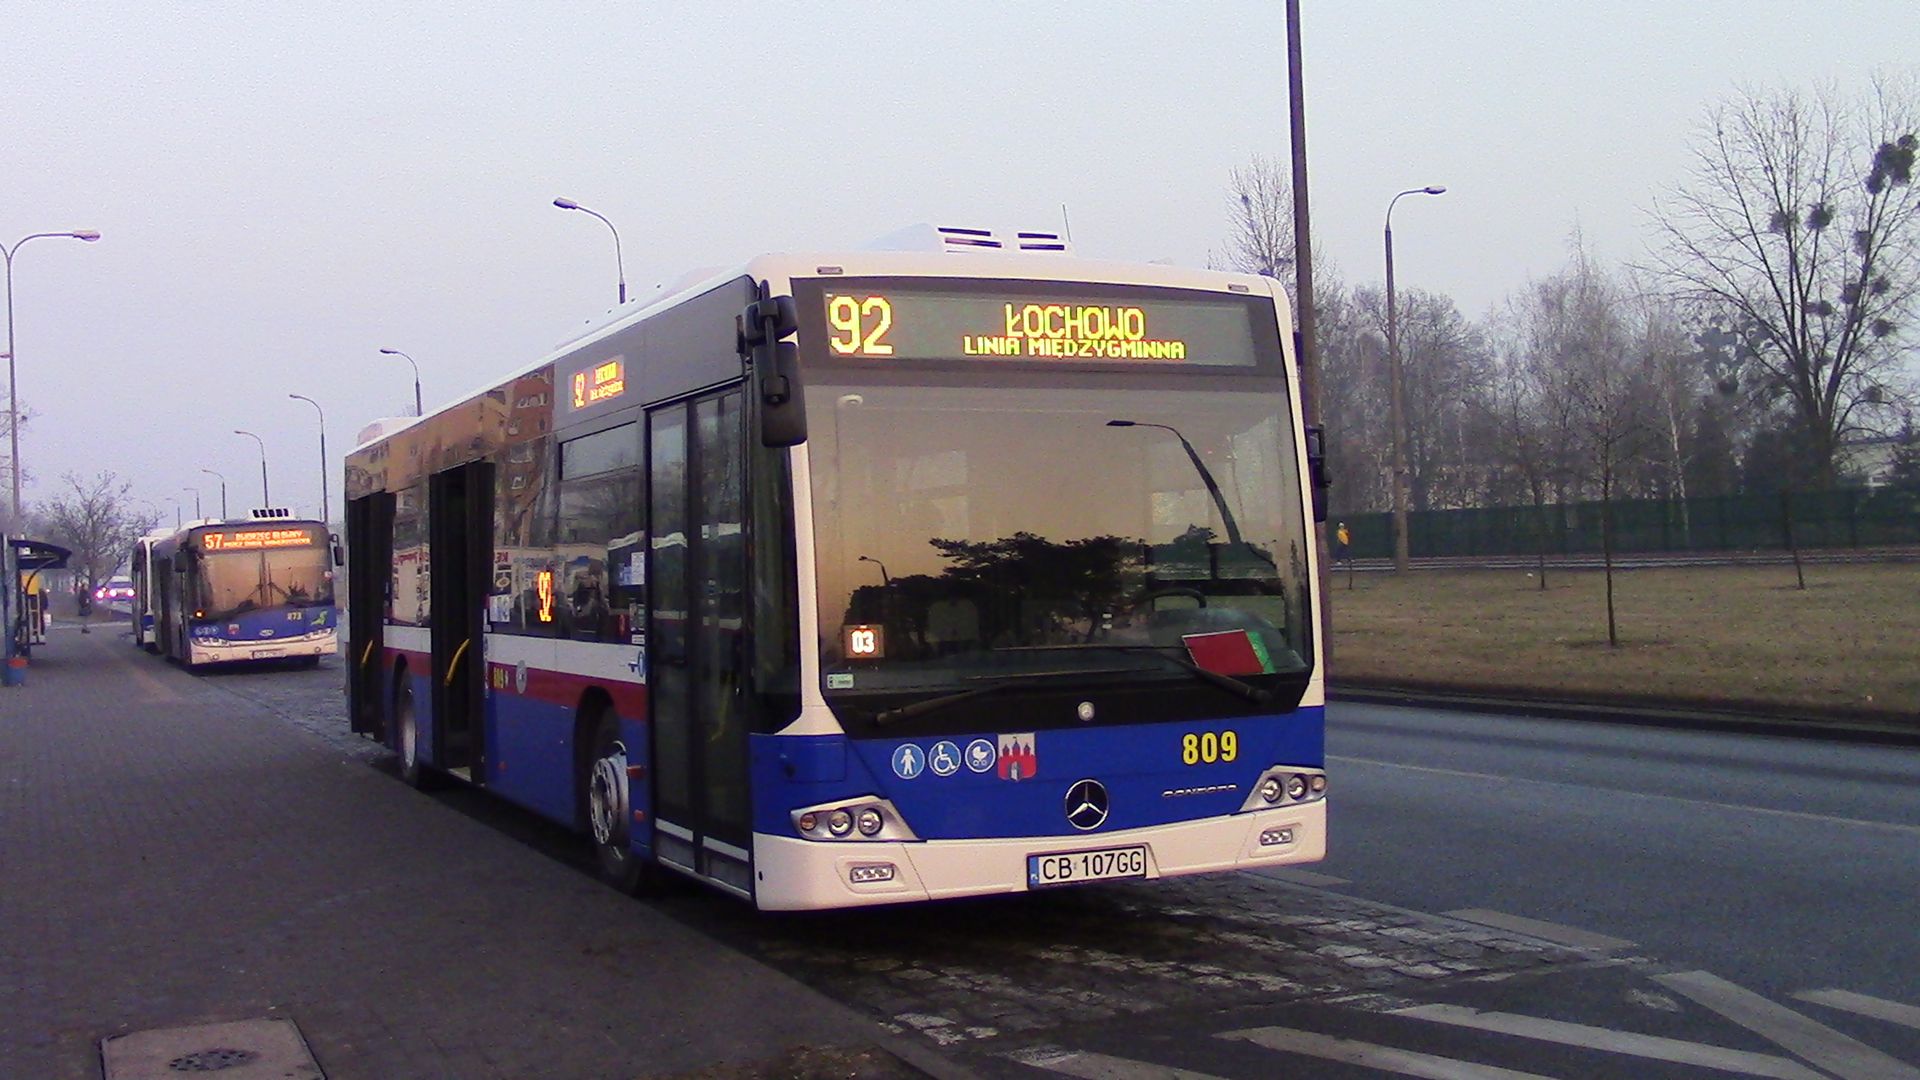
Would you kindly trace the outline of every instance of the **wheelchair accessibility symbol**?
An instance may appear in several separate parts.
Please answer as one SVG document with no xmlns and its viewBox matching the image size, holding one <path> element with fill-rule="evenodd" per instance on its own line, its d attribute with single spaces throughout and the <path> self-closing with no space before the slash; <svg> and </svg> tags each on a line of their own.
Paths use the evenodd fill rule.
<svg viewBox="0 0 1920 1080">
<path fill-rule="evenodd" d="M 961 763 L 959 747 L 953 742 L 945 740 L 935 743 L 929 753 L 928 766 L 934 774 L 940 777 L 952 776 L 959 770 Z"/>
</svg>

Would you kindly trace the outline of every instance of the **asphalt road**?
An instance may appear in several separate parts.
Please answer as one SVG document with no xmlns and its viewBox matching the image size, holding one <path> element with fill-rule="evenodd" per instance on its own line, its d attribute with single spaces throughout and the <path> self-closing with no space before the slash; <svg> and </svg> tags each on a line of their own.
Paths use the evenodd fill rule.
<svg viewBox="0 0 1920 1080">
<path fill-rule="evenodd" d="M 1791 1080 L 1920 1080 L 1920 751 L 1339 703 L 1331 709 L 1332 857 L 1309 870 L 1075 888 L 984 900 L 800 916 L 768 916 L 691 885 L 643 902 L 708 936 L 715 948 L 750 956 L 877 1020 L 956 1077 L 1264 1078 L 1278 1075 L 1608 1077 L 1764 1075 Z M 391 773 L 391 754 L 346 732 L 337 663 L 312 671 L 269 669 L 197 677 L 232 695 L 236 712 L 290 722 L 367 767 Z M 580 840 L 481 792 L 455 788 L 425 796 L 550 855 L 553 874 L 590 873 Z"/>
<path fill-rule="evenodd" d="M 1351 881 L 1341 891 L 1430 912 L 1490 908 L 1621 938 L 1672 961 L 1699 964 L 1754 989 L 1787 994 L 1816 976 L 1860 992 L 1911 1000 L 1920 988 L 1920 750 L 1341 703 L 1330 710 L 1329 768 L 1337 795 L 1330 858 L 1317 869 Z"/>
</svg>

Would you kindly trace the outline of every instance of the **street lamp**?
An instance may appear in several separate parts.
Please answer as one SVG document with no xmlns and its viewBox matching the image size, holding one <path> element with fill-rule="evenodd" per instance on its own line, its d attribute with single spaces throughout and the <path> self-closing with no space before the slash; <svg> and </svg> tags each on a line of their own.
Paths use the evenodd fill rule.
<svg viewBox="0 0 1920 1080">
<path fill-rule="evenodd" d="M 381 348 L 378 352 L 388 355 L 399 356 L 407 360 L 413 369 L 416 406 L 416 416 L 424 416 L 421 393 L 421 388 L 419 372 L 417 365 L 413 358 L 404 352 L 389 348 Z"/>
<path fill-rule="evenodd" d="M 314 406 L 319 414 L 320 473 L 322 482 L 322 509 L 321 520 L 323 524 L 330 528 L 329 506 L 330 502 L 328 479 L 328 461 L 326 452 L 324 411 L 316 400 L 303 395 L 290 393 L 289 398 L 305 401 Z"/>
<path fill-rule="evenodd" d="M 195 509 L 194 518 L 196 521 L 202 519 L 202 514 L 199 489 L 189 486 L 183 486 L 183 491 L 191 492 L 194 497 L 194 503 Z"/>
<path fill-rule="evenodd" d="M 223 475 L 211 469 L 202 468 L 198 471 L 217 477 L 220 483 L 221 501 L 221 518 L 224 522 L 228 517 L 226 491 L 226 482 Z"/>
<path fill-rule="evenodd" d="M 234 434 L 247 436 L 253 438 L 258 445 L 261 458 L 261 464 L 263 491 L 263 508 L 268 508 L 272 506 L 268 489 L 267 458 L 263 440 L 257 434 L 235 428 Z"/>
<path fill-rule="evenodd" d="M 625 304 L 627 297 L 624 276 L 624 266 L 618 233 L 612 222 L 602 215 L 567 198 L 555 198 L 552 204 L 564 210 L 576 210 L 590 215 L 603 221 L 613 233 L 616 250 L 616 258 L 618 277 L 618 298 L 621 305 Z"/>
<path fill-rule="evenodd" d="M 18 523 L 21 513 L 21 493 L 22 473 L 19 446 L 19 418 L 18 413 L 12 280 L 12 263 L 15 252 L 28 241 L 40 238 L 60 237 L 77 239 L 86 242 L 98 241 L 101 234 L 93 229 L 72 231 L 36 233 L 23 237 L 11 247 L 0 245 L 0 256 L 4 256 L 7 315 L 7 348 L 9 388 L 9 420 L 11 487 L 11 523 Z"/>
<path fill-rule="evenodd" d="M 1147 427 L 1165 430 L 1175 434 L 1203 482 L 1220 514 L 1230 544 L 1241 545 L 1242 538 L 1236 521 L 1231 512 L 1217 483 L 1189 441 L 1175 428 L 1169 425 L 1118 419 L 1106 421 L 1106 426 L 1119 428 L 1134 427 Z"/>
<path fill-rule="evenodd" d="M 1391 216 L 1394 206 L 1400 198 L 1410 194 L 1439 195 L 1445 193 L 1446 187 L 1434 185 L 1400 192 L 1389 203 L 1384 228 L 1388 337 L 1390 368 L 1390 423 L 1392 428 L 1393 510 L 1395 541 L 1394 555 L 1396 571 L 1406 571 L 1410 567 L 1407 512 L 1407 457 L 1403 399 L 1404 395 L 1403 374 L 1398 341 Z"/>
<path fill-rule="evenodd" d="M 891 588 L 891 580 L 883 561 L 863 555 L 857 557 L 857 561 L 871 562 L 878 566 L 883 580 L 883 586 Z"/>
</svg>

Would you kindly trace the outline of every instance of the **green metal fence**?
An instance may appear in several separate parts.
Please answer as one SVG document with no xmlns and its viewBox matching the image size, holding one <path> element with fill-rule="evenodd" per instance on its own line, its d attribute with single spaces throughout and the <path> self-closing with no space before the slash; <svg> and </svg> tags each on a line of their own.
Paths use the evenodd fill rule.
<svg viewBox="0 0 1920 1080">
<path fill-rule="evenodd" d="M 1914 487 L 1863 488 L 1670 500 L 1630 500 L 1613 502 L 1614 551 L 1621 553 L 1786 549 L 1789 535 L 1801 548 L 1847 548 L 1920 545 L 1920 488 Z M 1602 550 L 1602 503 L 1584 502 L 1535 508 L 1530 506 L 1456 509 L 1408 513 L 1408 544 L 1412 557 L 1531 555 L 1541 549 L 1543 536 L 1548 554 L 1599 554 Z M 1344 517 L 1352 535 L 1353 558 L 1391 558 L 1393 549 L 1392 514 L 1374 513 Z"/>
</svg>

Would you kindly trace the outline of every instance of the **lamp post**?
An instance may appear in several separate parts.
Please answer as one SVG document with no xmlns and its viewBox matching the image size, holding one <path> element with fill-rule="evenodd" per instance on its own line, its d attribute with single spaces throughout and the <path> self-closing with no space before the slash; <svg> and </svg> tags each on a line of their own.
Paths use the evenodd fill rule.
<svg viewBox="0 0 1920 1080">
<path fill-rule="evenodd" d="M 1394 206 L 1400 198 L 1410 194 L 1439 195 L 1446 191 L 1445 186 L 1429 186 L 1397 193 L 1390 202 L 1386 215 L 1384 231 L 1388 336 L 1390 367 L 1390 423 L 1392 428 L 1393 512 L 1395 542 L 1394 555 L 1396 571 L 1407 571 L 1410 565 L 1407 511 L 1407 455 L 1405 434 L 1403 373 L 1398 341 L 1391 216 Z"/>
<path fill-rule="evenodd" d="M 1106 422 L 1106 426 L 1119 428 L 1132 427 L 1145 427 L 1161 429 L 1173 433 L 1182 446 L 1203 482 L 1221 516 L 1230 543 L 1237 545 L 1242 544 L 1242 537 L 1236 521 L 1230 510 L 1218 485 L 1190 442 L 1175 428 L 1170 425 L 1115 419 Z"/>
<path fill-rule="evenodd" d="M 289 398 L 305 401 L 314 406 L 319 416 L 320 473 L 322 482 L 322 509 L 321 520 L 323 524 L 330 528 L 329 506 L 330 500 L 328 481 L 328 462 L 326 450 L 324 411 L 317 401 L 304 395 L 290 393 Z"/>
<path fill-rule="evenodd" d="M 618 302 L 624 306 L 626 300 L 626 284 L 624 278 L 624 265 L 617 228 L 604 216 L 567 198 L 555 198 L 552 203 L 558 208 L 583 212 L 601 220 L 613 233 L 616 251 L 616 258 L 618 278 Z"/>
<path fill-rule="evenodd" d="M 257 434 L 235 428 L 234 434 L 247 436 L 254 439 L 258 445 L 261 458 L 261 463 L 263 494 L 263 508 L 268 508 L 272 506 L 268 489 L 267 458 L 263 440 Z"/>
<path fill-rule="evenodd" d="M 878 566 L 883 580 L 883 587 L 891 588 L 891 580 L 883 561 L 864 555 L 857 557 L 857 561 L 871 562 Z"/>
<path fill-rule="evenodd" d="M 223 475 L 211 469 L 202 468 L 198 471 L 217 477 L 220 483 L 221 501 L 221 519 L 226 521 L 228 514 L 226 492 L 226 482 Z"/>
<path fill-rule="evenodd" d="M 195 509 L 194 516 L 194 520 L 201 520 L 202 514 L 200 495 L 198 489 L 191 486 L 184 486 L 182 490 L 193 493 L 194 499 L 194 505 Z"/>
<path fill-rule="evenodd" d="M 408 361 L 413 370 L 416 405 L 416 416 L 424 416 L 422 403 L 420 378 L 417 364 L 412 357 L 404 352 L 389 348 L 381 348 L 379 352 L 386 355 L 400 356 Z"/>
<path fill-rule="evenodd" d="M 11 524 L 16 528 L 21 514 L 21 495 L 22 473 L 19 446 L 17 389 L 12 278 L 12 263 L 15 252 L 28 241 L 40 238 L 60 237 L 77 239 L 89 243 L 99 240 L 100 232 L 92 230 L 34 233 L 21 238 L 11 248 L 0 244 L 0 256 L 4 256 L 7 317 L 7 347 L 9 390 L 9 428 L 11 484 Z"/>
</svg>

